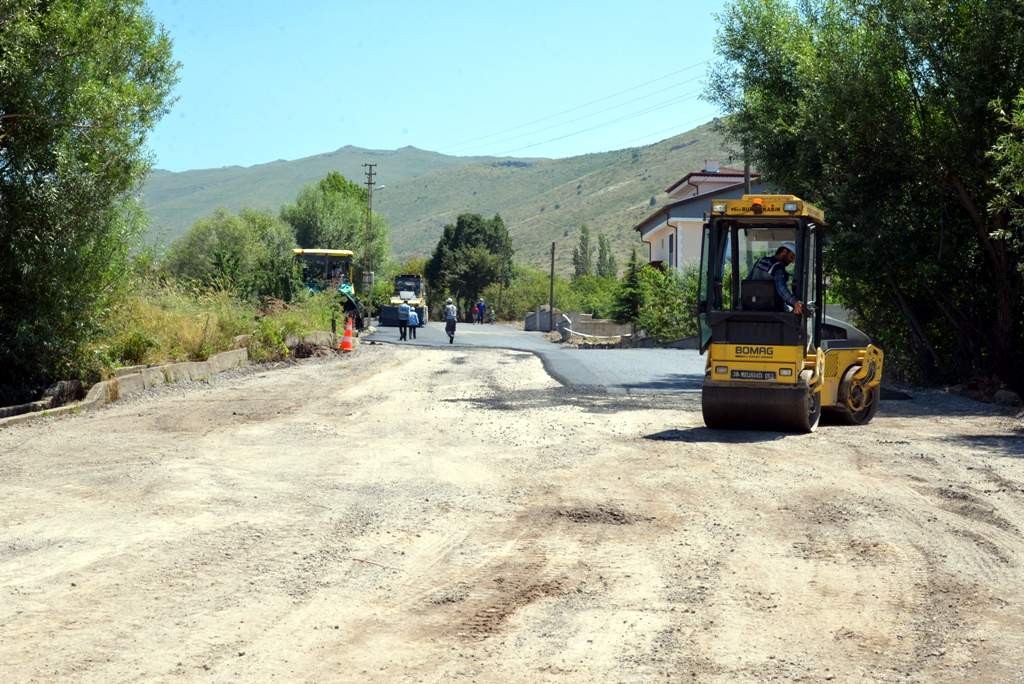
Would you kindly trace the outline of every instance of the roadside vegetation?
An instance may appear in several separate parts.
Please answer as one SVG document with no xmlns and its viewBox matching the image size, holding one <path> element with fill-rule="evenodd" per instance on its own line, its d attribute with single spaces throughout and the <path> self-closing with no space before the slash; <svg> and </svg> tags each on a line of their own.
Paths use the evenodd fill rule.
<svg viewBox="0 0 1024 684">
<path fill-rule="evenodd" d="M 0 53 L 0 207 L 0 280 L 5 290 L 0 302 L 0 402 L 13 402 L 34 394 L 52 379 L 73 376 L 81 366 L 88 343 L 97 338 L 127 272 L 128 251 L 144 224 L 144 217 L 132 194 L 148 171 L 144 136 L 166 111 L 179 68 L 172 58 L 170 38 L 152 19 L 141 0 L 56 0 L 44 4 L 30 0 L 9 0 L 0 9 L 1 44 Z"/>
<path fill-rule="evenodd" d="M 300 191 L 295 203 L 283 206 L 278 214 L 246 208 L 235 214 L 222 209 L 196 222 L 189 231 L 170 246 L 161 260 L 148 251 L 136 257 L 121 296 L 112 303 L 101 332 L 90 344 L 84 374 L 96 378 L 119 366 L 178 360 L 200 360 L 233 346 L 236 337 L 243 335 L 252 360 L 264 361 L 288 356 L 286 338 L 316 330 L 331 330 L 332 324 L 343 325 L 337 292 L 311 292 L 303 282 L 292 251 L 296 246 L 352 249 L 357 283 L 365 260 L 387 258 L 387 226 L 373 214 L 368 235 L 366 190 L 333 171 Z M 384 272 L 394 269 L 384 262 Z"/>
<path fill-rule="evenodd" d="M 220 210 L 196 222 L 160 259 L 139 246 L 147 218 L 133 197 L 150 168 L 144 145 L 148 133 L 167 110 L 178 70 L 167 34 L 154 21 L 141 0 L 59 0 L 49 3 L 15 0 L 0 9 L 4 41 L 0 55 L 0 245 L 0 279 L 6 290 L 0 301 L 0 405 L 35 399 L 49 383 L 63 379 L 97 380 L 119 366 L 178 360 L 197 360 L 231 347 L 236 336 L 247 335 L 251 357 L 261 360 L 284 356 L 286 336 L 330 327 L 337 303 L 332 295 L 307 292 L 290 252 L 296 246 L 353 249 L 355 265 L 384 263 L 388 253 L 387 227 L 379 215 L 368 216 L 365 190 L 334 172 L 308 187 L 277 213 L 244 209 L 236 214 Z"/>
<path fill-rule="evenodd" d="M 709 83 L 708 97 L 724 109 L 723 130 L 738 149 L 747 148 L 758 169 L 776 186 L 823 206 L 834 233 L 828 258 L 840 296 L 886 351 L 888 367 L 899 366 L 909 379 L 936 382 L 994 379 L 1024 391 L 1024 214 L 1024 113 L 1024 17 L 1019 0 L 872 0 L 735 0 L 722 12 L 716 46 L 719 59 Z"/>
</svg>

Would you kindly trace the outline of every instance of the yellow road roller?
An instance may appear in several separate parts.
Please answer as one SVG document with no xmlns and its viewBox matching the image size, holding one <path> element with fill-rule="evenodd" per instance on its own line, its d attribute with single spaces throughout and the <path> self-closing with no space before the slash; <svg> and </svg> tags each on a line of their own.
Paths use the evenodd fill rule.
<svg viewBox="0 0 1024 684">
<path fill-rule="evenodd" d="M 704 226 L 698 297 L 698 314 L 701 353 L 707 353 L 706 372 L 702 388 L 702 411 L 705 424 L 712 429 L 762 429 L 795 432 L 814 432 L 824 411 L 841 424 L 866 425 L 878 410 L 884 355 L 861 330 L 826 315 L 822 254 L 826 227 L 823 211 L 793 195 L 764 195 L 729 200 L 711 200 L 711 211 Z"/>
</svg>

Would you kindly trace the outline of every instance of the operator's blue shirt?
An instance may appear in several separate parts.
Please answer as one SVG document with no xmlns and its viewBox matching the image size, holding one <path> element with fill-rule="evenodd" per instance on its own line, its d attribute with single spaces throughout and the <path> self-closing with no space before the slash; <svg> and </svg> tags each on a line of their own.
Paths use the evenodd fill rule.
<svg viewBox="0 0 1024 684">
<path fill-rule="evenodd" d="M 774 256 L 765 256 L 758 260 L 752 268 L 749 279 L 756 280 L 773 280 L 775 291 L 778 296 L 786 305 L 793 307 L 798 299 L 789 289 L 788 281 L 790 276 L 786 269 L 786 264 Z"/>
<path fill-rule="evenodd" d="M 410 326 L 417 327 L 419 326 L 419 320 L 418 315 L 415 309 L 411 308 L 408 318 L 408 323 Z"/>
</svg>

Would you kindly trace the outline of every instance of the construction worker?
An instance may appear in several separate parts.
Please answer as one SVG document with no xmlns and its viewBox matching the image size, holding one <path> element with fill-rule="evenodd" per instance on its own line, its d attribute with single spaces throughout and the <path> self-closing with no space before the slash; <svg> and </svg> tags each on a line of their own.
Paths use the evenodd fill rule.
<svg viewBox="0 0 1024 684">
<path fill-rule="evenodd" d="M 747 279 L 754 280 L 773 280 L 776 297 L 776 307 L 783 311 L 791 309 L 795 315 L 802 315 L 804 308 L 803 304 L 790 289 L 788 283 L 790 275 L 786 270 L 788 265 L 794 263 L 796 256 L 796 249 L 795 242 L 786 242 L 780 243 L 773 256 L 765 256 L 756 261 Z"/>
<path fill-rule="evenodd" d="M 449 337 L 450 344 L 453 343 L 456 327 L 458 314 L 457 307 L 453 304 L 453 300 L 449 297 L 444 308 L 444 315 L 446 323 L 446 333 Z"/>
<path fill-rule="evenodd" d="M 410 310 L 408 322 L 409 339 L 415 340 L 416 338 L 417 328 L 420 324 L 418 313 L 415 307 L 410 307 Z"/>
<path fill-rule="evenodd" d="M 407 334 L 409 319 L 411 308 L 407 300 L 403 299 L 401 304 L 398 307 L 398 321 L 400 336 L 400 341 L 405 341 L 407 338 Z"/>
</svg>

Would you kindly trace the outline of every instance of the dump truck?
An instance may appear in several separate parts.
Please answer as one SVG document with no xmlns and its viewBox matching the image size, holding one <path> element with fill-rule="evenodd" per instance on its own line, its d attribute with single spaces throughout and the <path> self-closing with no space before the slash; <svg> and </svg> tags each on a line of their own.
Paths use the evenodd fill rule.
<svg viewBox="0 0 1024 684">
<path fill-rule="evenodd" d="M 395 277 L 393 293 L 388 305 L 382 306 L 378 315 L 378 326 L 398 326 L 399 322 L 398 315 L 398 307 L 404 301 L 416 310 L 418 315 L 421 327 L 426 324 L 428 312 L 424 280 L 422 276 L 414 274 L 403 274 Z"/>
<path fill-rule="evenodd" d="M 823 211 L 793 195 L 744 195 L 738 200 L 712 200 L 708 222 L 704 225 L 697 310 L 701 353 L 708 353 L 702 390 L 702 412 L 706 427 L 718 429 L 763 429 L 802 432 L 815 430 L 824 411 L 843 424 L 866 425 L 878 411 L 884 354 L 864 333 L 849 324 L 826 316 L 823 247 L 827 229 Z M 776 254 L 781 245 L 793 251 L 790 293 L 801 302 L 800 314 L 784 303 L 773 280 L 755 277 L 754 268 L 760 259 Z"/>
<path fill-rule="evenodd" d="M 316 248 L 294 248 L 293 254 L 300 267 L 304 285 L 312 293 L 328 291 L 335 291 L 340 299 L 340 307 L 343 318 L 351 315 L 354 319 L 355 327 L 360 330 L 364 329 L 365 307 L 357 296 L 352 279 L 352 265 L 353 251 L 347 250 Z"/>
</svg>

